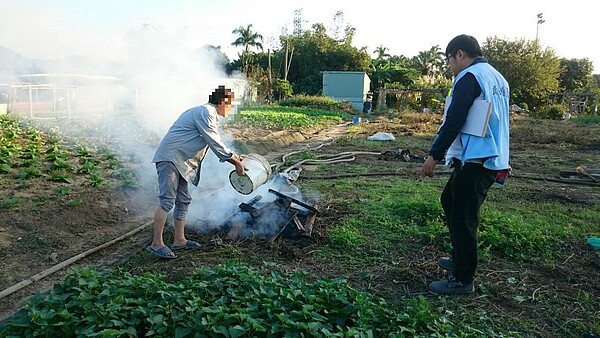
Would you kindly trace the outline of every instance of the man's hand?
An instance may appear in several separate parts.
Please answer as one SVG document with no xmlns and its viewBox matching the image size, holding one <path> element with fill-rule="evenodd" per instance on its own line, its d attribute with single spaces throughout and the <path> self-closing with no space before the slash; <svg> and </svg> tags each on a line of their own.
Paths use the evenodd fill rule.
<svg viewBox="0 0 600 338">
<path fill-rule="evenodd" d="M 245 175 L 245 171 L 248 170 L 244 165 L 242 161 L 240 160 L 239 162 L 235 164 L 235 168 L 236 172 L 239 176 L 241 176 Z"/>
<path fill-rule="evenodd" d="M 430 177 L 434 177 L 434 169 L 437 163 L 437 161 L 430 155 L 429 155 L 424 163 L 422 167 L 422 171 L 425 176 Z"/>
<path fill-rule="evenodd" d="M 243 176 L 248 169 L 247 169 L 243 163 L 243 158 L 239 155 L 234 153 L 228 161 L 229 162 L 235 166 L 235 170 L 236 172 L 239 176 Z"/>
</svg>

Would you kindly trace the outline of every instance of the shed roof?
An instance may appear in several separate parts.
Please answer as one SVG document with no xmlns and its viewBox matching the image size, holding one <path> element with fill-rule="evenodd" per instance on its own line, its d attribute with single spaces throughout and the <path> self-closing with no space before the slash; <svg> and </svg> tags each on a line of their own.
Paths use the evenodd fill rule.
<svg viewBox="0 0 600 338">
<path fill-rule="evenodd" d="M 319 73 L 337 73 L 354 74 L 366 74 L 366 72 L 360 71 L 322 71 Z"/>
</svg>

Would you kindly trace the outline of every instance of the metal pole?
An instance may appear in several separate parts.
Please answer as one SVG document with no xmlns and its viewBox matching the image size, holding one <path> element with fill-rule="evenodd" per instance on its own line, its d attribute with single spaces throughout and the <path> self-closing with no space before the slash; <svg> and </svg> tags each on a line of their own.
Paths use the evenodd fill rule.
<svg viewBox="0 0 600 338">
<path fill-rule="evenodd" d="M 538 42 L 539 30 L 539 26 L 545 22 L 545 20 L 543 18 L 543 13 L 540 13 L 538 14 L 537 15 L 536 35 L 536 40 L 535 38 L 536 43 Z"/>
<path fill-rule="evenodd" d="M 33 85 L 29 84 L 28 93 L 29 91 L 29 117 L 32 118 L 33 116 L 33 99 L 32 86 Z"/>
</svg>

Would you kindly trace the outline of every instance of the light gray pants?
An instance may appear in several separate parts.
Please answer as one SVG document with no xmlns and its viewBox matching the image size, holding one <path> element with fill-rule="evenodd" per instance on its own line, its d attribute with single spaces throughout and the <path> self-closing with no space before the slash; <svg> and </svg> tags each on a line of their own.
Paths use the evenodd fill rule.
<svg viewBox="0 0 600 338">
<path fill-rule="evenodd" d="M 188 189 L 188 182 L 182 177 L 173 163 L 168 161 L 161 161 L 156 163 L 156 168 L 158 177 L 159 193 L 159 204 L 162 209 L 168 213 L 175 206 L 173 215 L 176 220 L 185 220 L 189 205 L 191 203 L 192 199 Z"/>
</svg>

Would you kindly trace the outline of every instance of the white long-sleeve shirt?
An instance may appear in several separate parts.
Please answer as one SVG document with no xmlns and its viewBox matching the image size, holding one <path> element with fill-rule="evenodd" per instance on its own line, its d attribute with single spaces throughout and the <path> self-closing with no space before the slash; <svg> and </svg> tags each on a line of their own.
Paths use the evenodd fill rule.
<svg viewBox="0 0 600 338">
<path fill-rule="evenodd" d="M 185 180 L 197 186 L 199 182 L 201 163 L 205 156 L 209 147 L 222 162 L 233 157 L 234 152 L 227 148 L 222 141 L 218 131 L 218 115 L 214 106 L 208 103 L 190 109 L 184 112 L 173 124 L 161 141 L 156 151 L 152 162 L 168 161 L 173 162 L 181 175 Z"/>
</svg>

